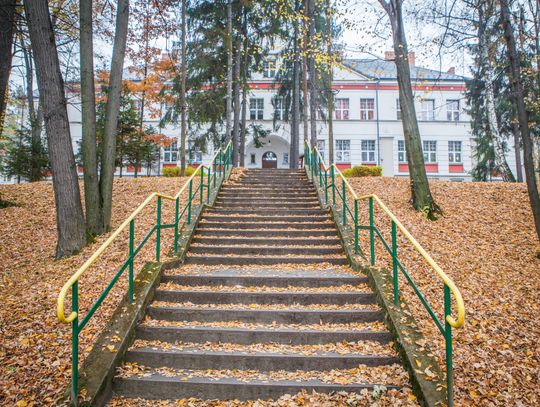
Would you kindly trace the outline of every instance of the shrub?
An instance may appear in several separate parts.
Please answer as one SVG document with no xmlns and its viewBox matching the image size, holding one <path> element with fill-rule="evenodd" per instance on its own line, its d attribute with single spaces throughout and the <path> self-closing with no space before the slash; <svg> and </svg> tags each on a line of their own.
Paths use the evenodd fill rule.
<svg viewBox="0 0 540 407">
<path fill-rule="evenodd" d="M 164 167 L 163 170 L 163 176 L 168 177 L 180 177 L 181 175 L 181 168 L 177 166 L 173 167 Z M 186 167 L 185 174 L 185 176 L 189 177 L 190 176 L 195 172 L 195 168 L 191 167 Z"/>
<path fill-rule="evenodd" d="M 342 172 L 344 176 L 348 178 L 355 177 L 363 177 L 378 176 L 382 176 L 382 167 L 378 166 L 366 166 L 360 165 L 362 166 L 356 166 L 346 170 Z"/>
</svg>

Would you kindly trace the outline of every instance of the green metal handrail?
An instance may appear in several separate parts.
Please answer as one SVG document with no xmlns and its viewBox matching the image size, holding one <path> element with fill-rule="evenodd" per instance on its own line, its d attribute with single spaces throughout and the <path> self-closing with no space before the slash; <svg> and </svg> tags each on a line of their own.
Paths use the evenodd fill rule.
<svg viewBox="0 0 540 407">
<path fill-rule="evenodd" d="M 124 272 L 128 268 L 128 297 L 131 304 L 134 299 L 134 262 L 136 257 L 151 237 L 156 233 L 155 261 L 160 263 L 161 255 L 161 229 L 174 228 L 173 254 L 178 255 L 178 247 L 180 224 L 185 216 L 182 226 L 191 224 L 193 207 L 196 201 L 202 206 L 206 196 L 206 203 L 210 203 L 210 197 L 215 190 L 221 186 L 221 181 L 230 175 L 232 168 L 232 146 L 230 142 L 224 149 L 219 149 L 208 166 L 200 165 L 175 196 L 153 193 L 127 218 L 65 284 L 60 292 L 57 303 L 57 315 L 61 323 L 72 323 L 72 367 L 71 396 L 72 404 L 77 405 L 78 401 L 79 357 L 79 335 Z M 79 323 L 79 296 L 78 281 L 80 277 L 101 255 L 127 226 L 129 229 L 128 256 L 102 293 Z M 139 244 L 135 247 L 135 218 L 157 196 L 156 221 L 154 225 L 143 238 Z M 162 224 L 162 199 L 170 200 L 175 202 L 175 216 L 173 224 Z M 72 299 L 70 315 L 66 317 L 64 305 L 65 299 L 71 288 Z M 179 202 L 181 194 L 188 189 L 188 199 L 181 211 Z M 200 176 L 200 181 L 194 190 L 193 183 L 196 176 Z"/>
<path fill-rule="evenodd" d="M 306 142 L 304 156 L 306 173 L 319 190 L 324 193 L 324 200 L 326 204 L 341 212 L 343 225 L 347 226 L 349 219 L 354 235 L 354 246 L 356 254 L 360 254 L 359 241 L 359 230 L 369 230 L 370 254 L 370 265 L 375 266 L 375 242 L 377 237 L 392 259 L 392 271 L 393 301 L 396 306 L 400 306 L 399 289 L 399 271 L 403 274 L 431 318 L 444 337 L 445 343 L 445 348 L 447 395 L 448 406 L 453 406 L 453 395 L 452 328 L 459 328 L 464 324 L 465 308 L 460 291 L 454 283 L 414 238 L 396 217 L 376 195 L 358 197 L 353 189 L 335 165 L 327 167 L 320 153 L 316 147 L 312 148 Z M 444 314 L 444 321 L 440 320 L 427 301 L 398 257 L 397 233 L 398 229 L 421 255 L 442 280 L 443 284 Z M 391 244 L 388 243 L 375 223 L 374 218 L 374 205 L 375 201 L 391 220 Z M 369 218 L 369 225 L 360 225 L 358 212 L 359 211 L 358 202 L 367 200 L 368 204 Z M 457 306 L 457 320 L 452 317 L 451 298 L 453 293 Z M 354 202 L 354 208 L 351 208 L 347 202 L 347 190 Z M 332 192 L 329 199 L 329 188 Z M 341 178 L 341 184 L 336 180 Z"/>
</svg>

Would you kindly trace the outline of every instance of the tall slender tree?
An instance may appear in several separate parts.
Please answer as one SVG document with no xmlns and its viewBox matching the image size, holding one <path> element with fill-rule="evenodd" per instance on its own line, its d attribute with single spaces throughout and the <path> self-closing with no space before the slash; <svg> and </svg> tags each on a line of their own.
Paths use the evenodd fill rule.
<svg viewBox="0 0 540 407">
<path fill-rule="evenodd" d="M 15 20 L 16 0 L 0 0 L 0 55 L 3 55 L 0 59 L 0 135 L 2 132 L 5 112 L 7 103 L 9 78 L 11 69 L 12 59 L 13 51 L 12 53 L 13 40 L 15 32 Z"/>
<path fill-rule="evenodd" d="M 187 6 L 187 0 L 181 0 L 181 76 L 180 97 L 181 119 L 181 145 L 180 149 L 181 169 L 181 175 L 185 177 L 186 163 L 186 149 L 187 127 L 187 123 L 186 118 L 187 114 L 186 97 L 186 87 L 187 65 L 187 46 L 186 42 L 187 28 L 186 20 Z"/>
<path fill-rule="evenodd" d="M 227 57 L 227 65 L 226 88 L 226 103 L 225 116 L 226 125 L 225 136 L 226 140 L 230 140 L 232 135 L 231 132 L 232 96 L 233 76 L 233 49 L 232 8 L 232 0 L 227 0 L 227 21 L 226 25 L 227 29 L 226 43 Z"/>
<path fill-rule="evenodd" d="M 334 161 L 334 148 L 333 125 L 334 96 L 332 87 L 333 79 L 333 64 L 332 41 L 332 12 L 330 0 L 326 0 L 325 7 L 326 35 L 326 54 L 327 52 L 328 82 L 327 108 L 328 114 L 328 147 L 329 157 L 328 161 L 331 166 Z"/>
<path fill-rule="evenodd" d="M 53 27 L 49 12 L 49 6 L 47 0 L 27 0 L 23 3 L 28 21 L 30 37 L 34 54 L 41 103 L 44 113 L 44 119 L 48 142 L 48 148 L 51 165 L 56 208 L 56 215 L 58 238 L 56 249 L 56 258 L 73 254 L 81 249 L 86 243 L 85 226 L 75 161 L 71 140 L 64 88 Z"/>
<path fill-rule="evenodd" d="M 501 21 L 504 31 L 504 36 L 506 44 L 506 50 L 509 63 L 509 70 L 515 105 L 520 129 L 524 155 L 525 175 L 528 193 L 538 238 L 540 241 L 540 198 L 535 173 L 535 165 L 533 155 L 534 146 L 532 140 L 529 127 L 529 114 L 525 102 L 525 94 L 523 88 L 519 54 L 518 54 L 512 21 L 512 15 L 509 0 L 499 0 Z M 540 257 L 540 250 L 537 255 Z"/>
<path fill-rule="evenodd" d="M 98 156 L 96 130 L 96 115 L 94 73 L 93 26 L 93 0 L 80 0 L 79 6 L 80 10 L 80 65 L 82 140 L 82 156 L 84 172 L 84 186 L 86 221 L 87 232 L 91 235 L 98 235 L 104 232 L 105 228 L 103 220 L 103 207 L 99 185 Z"/>
<path fill-rule="evenodd" d="M 402 115 L 402 121 L 409 172 L 413 207 L 417 210 L 425 213 L 428 218 L 433 219 L 442 212 L 432 196 L 427 177 L 419 129 L 417 119 L 411 83 L 410 67 L 408 56 L 408 49 L 403 18 L 403 0 L 379 0 L 390 21 L 393 39 L 393 44 L 399 91 L 399 97 Z"/>
<path fill-rule="evenodd" d="M 113 181 L 115 170 L 116 146 L 116 135 L 119 113 L 124 61 L 126 50 L 127 35 L 129 15 L 129 0 L 119 0 L 117 4 L 115 33 L 114 40 L 110 74 L 108 87 L 106 113 L 103 142 L 102 150 L 100 188 L 103 205 L 103 221 L 105 230 L 110 230 L 111 226 L 113 188 Z"/>
<path fill-rule="evenodd" d="M 316 44 L 317 43 L 315 26 L 316 12 L 316 7 L 315 0 L 307 0 L 308 9 L 307 10 L 308 28 L 309 32 L 308 65 L 309 79 L 308 83 L 309 87 L 309 101 L 310 123 L 310 146 L 315 147 L 317 143 L 317 75 L 315 63 L 316 55 L 317 51 Z"/>
</svg>

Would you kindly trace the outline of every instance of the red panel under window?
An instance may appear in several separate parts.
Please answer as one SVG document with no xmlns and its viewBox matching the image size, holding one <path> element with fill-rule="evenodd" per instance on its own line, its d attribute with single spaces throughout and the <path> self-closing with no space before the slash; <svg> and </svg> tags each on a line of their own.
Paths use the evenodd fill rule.
<svg viewBox="0 0 540 407">
<path fill-rule="evenodd" d="M 464 168 L 463 164 L 450 164 L 449 167 L 449 172 L 452 173 L 462 173 L 464 172 Z"/>
<path fill-rule="evenodd" d="M 171 163 L 167 163 L 169 164 L 163 164 L 163 168 L 173 168 L 177 166 L 178 165 Z"/>
<path fill-rule="evenodd" d="M 83 173 L 84 171 L 84 169 L 82 165 L 77 165 L 77 169 L 78 173 Z"/>
<path fill-rule="evenodd" d="M 428 164 L 425 164 L 425 169 L 427 173 L 437 173 L 438 171 L 438 164 L 436 163 L 432 163 Z"/>
<path fill-rule="evenodd" d="M 127 168 L 127 172 L 135 172 L 135 167 L 131 165 L 130 164 Z M 142 171 L 142 166 L 139 166 L 138 171 L 138 172 Z"/>
<path fill-rule="evenodd" d="M 376 166 L 376 163 L 362 163 L 363 166 Z"/>
<path fill-rule="evenodd" d="M 398 164 L 398 172 L 406 172 L 410 171 L 408 169 L 408 164 L 406 163 L 402 163 Z"/>
<path fill-rule="evenodd" d="M 351 168 L 351 164 L 347 164 L 343 163 L 344 164 L 336 164 L 337 167 L 340 171 Z"/>
</svg>

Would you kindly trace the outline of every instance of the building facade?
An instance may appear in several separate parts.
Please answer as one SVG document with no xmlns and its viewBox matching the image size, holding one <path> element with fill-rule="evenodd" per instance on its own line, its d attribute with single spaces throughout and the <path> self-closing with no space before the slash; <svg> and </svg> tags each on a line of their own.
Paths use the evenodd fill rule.
<svg viewBox="0 0 540 407">
<path fill-rule="evenodd" d="M 392 53 L 387 53 L 386 59 L 345 59 L 340 66 L 334 68 L 333 90 L 334 98 L 333 126 L 334 144 L 334 161 L 339 168 L 344 169 L 358 165 L 380 165 L 384 176 L 408 176 L 408 170 L 401 118 L 396 71 Z M 441 72 L 418 67 L 414 64 L 414 53 L 410 57 L 412 83 L 427 173 L 430 178 L 449 179 L 458 181 L 471 180 L 470 172 L 473 167 L 473 142 L 470 132 L 470 118 L 466 112 L 465 79 L 452 72 Z M 244 161 L 247 168 L 289 168 L 290 144 L 290 126 L 286 121 L 282 102 L 277 96 L 275 78 L 279 62 L 275 59 L 269 58 L 263 65 L 262 71 L 254 74 L 251 81 L 248 99 L 249 110 L 247 116 L 250 125 L 256 125 L 267 131 L 268 136 L 256 141 L 251 135 L 247 136 Z M 80 104 L 77 90 L 68 90 L 68 112 L 74 149 L 78 151 L 81 138 L 81 123 Z M 150 169 L 143 168 L 138 171 L 141 175 L 159 175 L 163 168 L 179 165 L 179 141 L 161 150 L 159 163 Z M 328 163 L 328 129 L 326 120 L 317 118 L 317 145 Z M 214 152 L 213 145 L 205 152 L 194 150 L 188 141 L 189 156 L 187 161 L 192 165 L 209 162 Z M 180 126 L 170 124 L 159 130 L 163 135 L 179 140 Z M 511 169 L 515 172 L 515 159 L 513 142 L 509 140 L 507 159 Z M 146 117 L 145 125 L 159 128 L 159 118 Z M 124 176 L 134 176 L 134 168 L 126 167 L 121 170 Z M 301 141 L 300 156 L 304 148 Z M 303 132 L 300 124 L 301 139 Z"/>
</svg>

